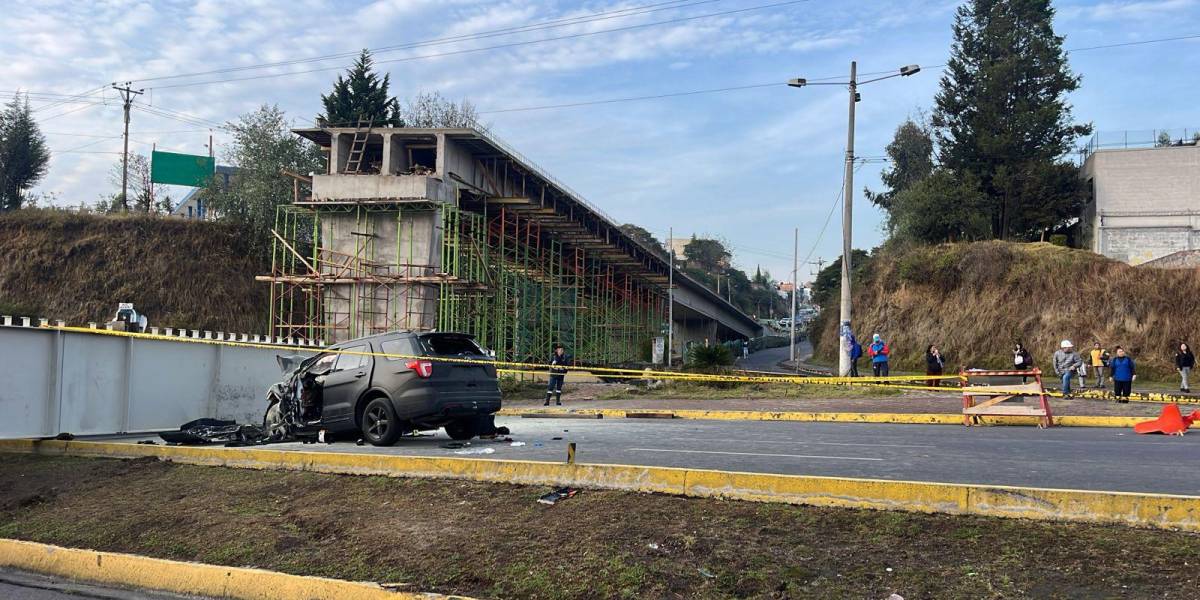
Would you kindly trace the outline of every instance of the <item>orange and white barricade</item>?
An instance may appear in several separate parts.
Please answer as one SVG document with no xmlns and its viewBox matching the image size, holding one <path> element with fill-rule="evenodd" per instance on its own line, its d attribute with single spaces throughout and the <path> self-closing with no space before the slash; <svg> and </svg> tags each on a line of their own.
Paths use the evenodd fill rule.
<svg viewBox="0 0 1200 600">
<path fill-rule="evenodd" d="M 1029 370 L 960 370 L 960 381 L 962 385 L 964 424 L 968 426 L 980 424 L 980 416 L 1038 416 L 1038 425 L 1042 428 L 1053 426 L 1053 419 L 1046 392 L 1042 384 L 1041 371 L 1037 368 Z M 1033 405 L 1026 404 L 1026 398 L 1037 398 Z"/>
</svg>

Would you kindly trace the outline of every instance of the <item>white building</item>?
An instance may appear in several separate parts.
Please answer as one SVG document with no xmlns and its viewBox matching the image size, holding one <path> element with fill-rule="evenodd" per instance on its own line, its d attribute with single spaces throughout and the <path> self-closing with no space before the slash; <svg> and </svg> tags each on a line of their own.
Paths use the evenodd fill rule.
<svg viewBox="0 0 1200 600">
<path fill-rule="evenodd" d="M 1085 179 L 1090 197 L 1083 216 L 1084 245 L 1097 253 L 1135 265 L 1154 260 L 1178 252 L 1200 249 L 1200 147 L 1193 143 L 1187 145 L 1118 149 L 1102 149 L 1089 154 L 1083 165 L 1081 175 Z"/>
</svg>

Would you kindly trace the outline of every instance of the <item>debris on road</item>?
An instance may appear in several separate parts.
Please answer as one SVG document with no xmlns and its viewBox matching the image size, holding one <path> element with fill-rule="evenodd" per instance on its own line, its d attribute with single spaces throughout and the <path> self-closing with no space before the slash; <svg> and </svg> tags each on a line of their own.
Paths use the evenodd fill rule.
<svg viewBox="0 0 1200 600">
<path fill-rule="evenodd" d="M 524 442 L 517 441 L 512 441 L 509 445 L 513 447 L 519 447 L 524 446 L 527 444 Z"/>
<path fill-rule="evenodd" d="M 449 442 L 441 445 L 441 448 L 449 449 L 453 449 L 464 448 L 470 446 L 470 442 Z"/>
<path fill-rule="evenodd" d="M 453 453 L 460 455 L 468 455 L 491 454 L 495 452 L 494 448 L 466 448 L 468 449 L 458 450 Z"/>
<path fill-rule="evenodd" d="M 1182 415 L 1178 404 L 1170 404 L 1163 408 L 1158 418 L 1151 421 L 1147 421 L 1135 424 L 1134 431 L 1139 434 L 1161 433 L 1168 435 L 1177 435 L 1182 436 L 1196 420 L 1200 418 L 1200 410 L 1194 411 L 1186 417 Z"/>
<path fill-rule="evenodd" d="M 553 505 L 557 504 L 560 501 L 572 497 L 577 494 L 578 490 L 570 487 L 564 487 L 539 497 L 537 502 L 542 504 Z"/>
<path fill-rule="evenodd" d="M 178 431 L 160 433 L 159 437 L 170 444 L 191 445 L 224 444 L 228 446 L 258 445 L 268 443 L 270 439 L 266 432 L 261 428 L 253 425 L 240 425 L 234 421 L 208 418 L 203 418 L 183 423 Z"/>
</svg>

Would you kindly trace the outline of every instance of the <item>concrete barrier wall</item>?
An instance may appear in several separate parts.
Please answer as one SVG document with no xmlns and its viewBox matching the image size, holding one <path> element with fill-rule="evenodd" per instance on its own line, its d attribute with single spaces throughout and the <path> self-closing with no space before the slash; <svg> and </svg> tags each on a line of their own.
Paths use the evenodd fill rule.
<svg viewBox="0 0 1200 600">
<path fill-rule="evenodd" d="M 259 422 L 265 410 L 265 390 L 281 376 L 275 355 L 293 353 L 311 354 L 315 349 L 299 347 L 285 350 L 225 346 L 181 340 L 141 339 L 32 327 L 0 326 L 0 369 L 4 374 L 0 390 L 0 438 L 54 436 L 61 432 L 86 435 L 173 429 L 186 421 L 203 417 L 229 418 L 242 422 Z"/>
</svg>

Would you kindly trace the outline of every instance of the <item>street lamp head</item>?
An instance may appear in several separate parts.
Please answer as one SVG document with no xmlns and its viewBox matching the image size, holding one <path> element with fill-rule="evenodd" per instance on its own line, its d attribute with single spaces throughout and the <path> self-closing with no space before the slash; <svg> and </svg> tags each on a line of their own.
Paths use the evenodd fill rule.
<svg viewBox="0 0 1200 600">
<path fill-rule="evenodd" d="M 909 76 L 918 73 L 921 69 L 919 65 L 906 65 L 900 69 L 900 74 L 903 76 Z"/>
<path fill-rule="evenodd" d="M 803 78 L 794 78 L 788 81 L 788 86 L 792 87 L 796 87 L 798 88 L 803 87 L 807 85 L 807 80 Z"/>
</svg>

